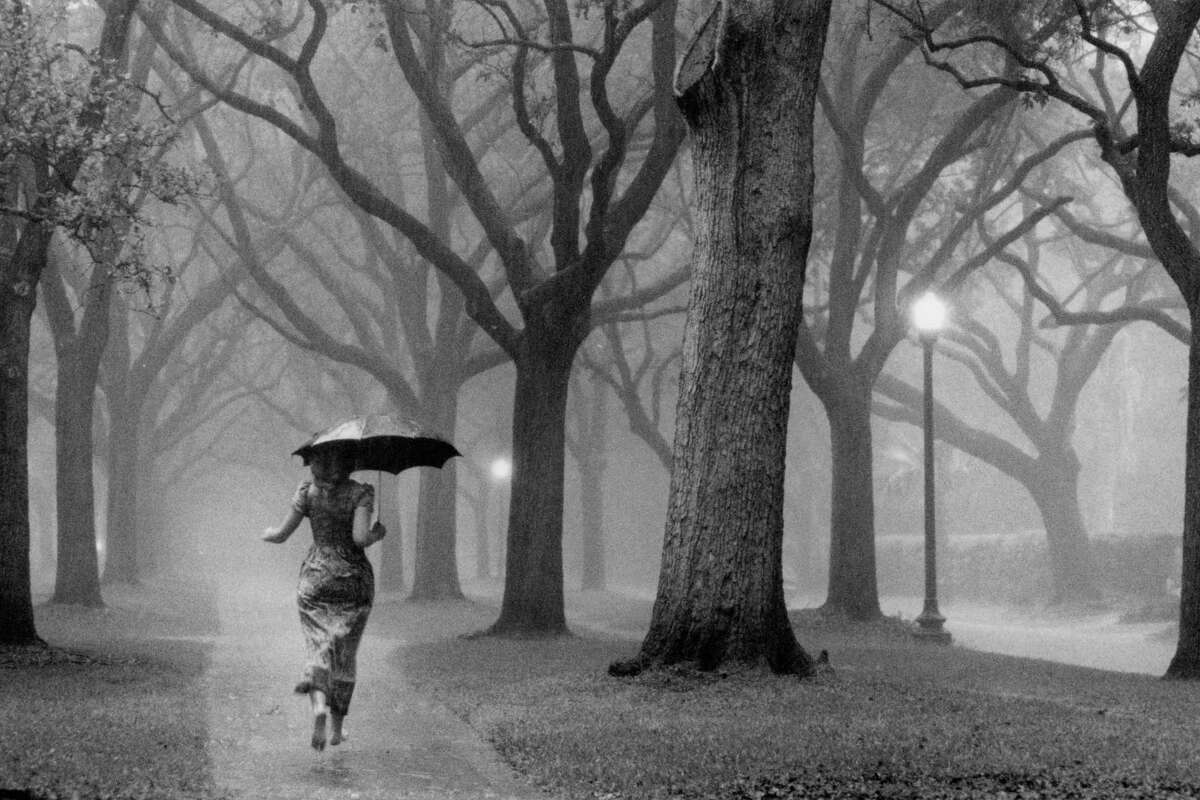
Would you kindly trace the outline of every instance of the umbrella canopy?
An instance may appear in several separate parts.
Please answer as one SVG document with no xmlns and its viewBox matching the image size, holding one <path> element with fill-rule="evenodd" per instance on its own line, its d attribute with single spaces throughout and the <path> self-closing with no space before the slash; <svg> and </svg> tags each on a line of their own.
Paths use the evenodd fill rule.
<svg viewBox="0 0 1200 800">
<path fill-rule="evenodd" d="M 411 420 L 387 414 L 373 414 L 348 420 L 317 433 L 292 453 L 302 457 L 307 463 L 315 452 L 324 445 L 351 445 L 355 455 L 355 470 L 368 470 L 385 471 L 395 474 L 412 467 L 425 466 L 441 468 L 449 458 L 462 455 L 452 444 L 436 434 L 424 429 Z"/>
</svg>

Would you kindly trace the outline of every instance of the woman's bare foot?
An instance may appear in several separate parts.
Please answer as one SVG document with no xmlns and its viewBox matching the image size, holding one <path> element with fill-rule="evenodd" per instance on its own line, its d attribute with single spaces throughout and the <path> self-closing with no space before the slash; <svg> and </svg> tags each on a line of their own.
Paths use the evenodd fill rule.
<svg viewBox="0 0 1200 800">
<path fill-rule="evenodd" d="M 311 739 L 311 746 L 318 751 L 322 751 L 326 744 L 326 724 L 328 709 L 325 693 L 319 690 L 311 690 L 310 695 L 313 717 L 313 727 Z"/>
<path fill-rule="evenodd" d="M 332 714 L 331 721 L 331 729 L 330 745 L 337 746 L 348 738 L 343 729 L 343 723 L 344 717 L 337 714 Z"/>
<path fill-rule="evenodd" d="M 311 745 L 316 751 L 321 751 L 325 748 L 326 742 L 326 713 L 320 712 L 314 714 L 312 735 L 311 740 Z"/>
</svg>

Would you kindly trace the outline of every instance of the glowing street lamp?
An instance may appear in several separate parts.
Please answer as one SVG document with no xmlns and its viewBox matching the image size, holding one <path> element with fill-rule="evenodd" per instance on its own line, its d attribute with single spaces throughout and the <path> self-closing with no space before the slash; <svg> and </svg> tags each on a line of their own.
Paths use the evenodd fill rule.
<svg viewBox="0 0 1200 800">
<path fill-rule="evenodd" d="M 935 340 L 945 324 L 947 315 L 947 309 L 945 304 L 935 293 L 927 292 L 912 304 L 911 313 L 913 323 L 923 340 L 927 338 Z"/>
<path fill-rule="evenodd" d="M 919 639 L 941 644 L 950 644 L 951 634 L 943 629 L 945 618 L 939 611 L 937 596 L 935 496 L 934 481 L 934 438 L 932 365 L 934 344 L 946 321 L 947 311 L 945 303 L 932 292 L 926 292 L 911 307 L 912 322 L 918 333 L 923 349 L 923 420 L 924 442 L 924 517 L 925 593 L 923 610 L 916 620 L 918 627 L 915 634 Z"/>
<path fill-rule="evenodd" d="M 497 482 L 501 482 L 510 478 L 512 474 L 512 464 L 510 460 L 503 457 L 493 459 L 490 469 L 492 478 Z"/>
</svg>

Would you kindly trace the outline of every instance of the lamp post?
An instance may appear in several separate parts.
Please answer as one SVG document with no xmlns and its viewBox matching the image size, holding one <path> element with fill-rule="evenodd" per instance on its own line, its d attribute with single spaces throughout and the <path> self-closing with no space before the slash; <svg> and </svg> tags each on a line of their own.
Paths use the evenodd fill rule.
<svg viewBox="0 0 1200 800">
<path fill-rule="evenodd" d="M 946 319 L 946 305 L 934 293 L 926 293 L 914 303 L 911 310 L 913 323 L 917 330 L 923 348 L 923 422 L 924 444 L 924 527 L 925 593 L 923 610 L 916 620 L 918 627 L 915 632 L 917 639 L 947 645 L 951 640 L 951 634 L 943 629 L 945 618 L 938 609 L 936 559 L 936 512 L 934 477 L 934 438 L 932 366 L 934 345 Z"/>
</svg>

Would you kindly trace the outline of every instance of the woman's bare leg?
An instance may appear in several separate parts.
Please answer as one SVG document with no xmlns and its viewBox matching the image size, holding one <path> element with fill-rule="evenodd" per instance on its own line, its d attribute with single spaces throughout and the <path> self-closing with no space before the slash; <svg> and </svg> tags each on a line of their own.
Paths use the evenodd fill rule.
<svg viewBox="0 0 1200 800">
<path fill-rule="evenodd" d="M 313 727 L 311 741 L 311 746 L 316 750 L 320 751 L 324 749 L 326 742 L 326 722 L 328 709 L 325 692 L 314 689 L 309 692 L 313 716 Z"/>
</svg>

